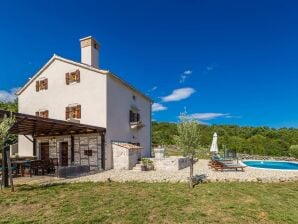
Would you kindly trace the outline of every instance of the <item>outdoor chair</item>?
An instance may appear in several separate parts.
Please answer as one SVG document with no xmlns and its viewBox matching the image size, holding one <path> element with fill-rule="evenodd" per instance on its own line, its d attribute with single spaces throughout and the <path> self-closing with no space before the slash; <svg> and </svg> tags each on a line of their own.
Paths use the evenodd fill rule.
<svg viewBox="0 0 298 224">
<path fill-rule="evenodd" d="M 227 163 L 232 163 L 233 161 L 233 159 L 229 158 L 224 158 L 222 157 L 218 154 L 212 156 L 210 162 L 209 160 L 208 166 L 212 166 L 211 167 L 217 164 L 218 160 L 219 161 Z"/>
<path fill-rule="evenodd" d="M 225 170 L 233 170 L 237 171 L 239 170 L 243 172 L 244 172 L 244 169 L 246 166 L 236 163 L 228 163 L 219 161 L 215 161 L 217 162 L 211 167 L 214 168 L 217 172 L 218 170 L 222 172 Z"/>
<path fill-rule="evenodd" d="M 48 174 L 53 173 L 55 173 L 56 167 L 58 164 L 58 159 L 56 158 L 52 159 L 52 158 L 48 160 L 45 160 L 44 163 L 44 167 Z"/>
<path fill-rule="evenodd" d="M 45 168 L 44 163 L 42 160 L 33 160 L 35 161 L 31 161 L 31 169 L 30 176 L 32 176 L 32 174 L 37 175 L 39 175 L 40 170 L 41 172 L 41 173 L 43 176 L 45 172 Z"/>
</svg>

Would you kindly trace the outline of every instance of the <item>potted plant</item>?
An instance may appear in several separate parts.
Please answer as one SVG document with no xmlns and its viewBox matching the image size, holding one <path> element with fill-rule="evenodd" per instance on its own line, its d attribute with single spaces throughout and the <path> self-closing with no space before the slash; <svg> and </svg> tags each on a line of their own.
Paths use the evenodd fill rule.
<svg viewBox="0 0 298 224">
<path fill-rule="evenodd" d="M 141 160 L 141 171 L 146 171 L 147 169 L 147 159 L 143 158 Z"/>
<path fill-rule="evenodd" d="M 141 170 L 144 171 L 153 170 L 153 161 L 147 158 L 142 158 Z"/>
</svg>

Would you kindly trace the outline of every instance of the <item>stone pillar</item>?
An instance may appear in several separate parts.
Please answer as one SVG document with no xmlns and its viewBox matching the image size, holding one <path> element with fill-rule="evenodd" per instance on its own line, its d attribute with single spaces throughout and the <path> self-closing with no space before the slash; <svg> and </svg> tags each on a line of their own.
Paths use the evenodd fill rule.
<svg viewBox="0 0 298 224">
<path fill-rule="evenodd" d="M 159 148 L 154 148 L 154 151 L 155 159 L 161 160 L 165 158 L 165 149 L 160 146 L 157 147 Z"/>
</svg>

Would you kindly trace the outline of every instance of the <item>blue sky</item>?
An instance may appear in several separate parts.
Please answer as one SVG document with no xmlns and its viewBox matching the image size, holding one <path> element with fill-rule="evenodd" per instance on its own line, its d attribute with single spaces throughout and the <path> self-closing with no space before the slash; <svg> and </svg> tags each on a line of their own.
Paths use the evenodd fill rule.
<svg viewBox="0 0 298 224">
<path fill-rule="evenodd" d="M 0 11 L 1 44 L 0 57 L 0 98 L 11 99 L 11 95 L 17 87 L 21 86 L 55 53 L 63 57 L 80 61 L 79 38 L 92 35 L 101 43 L 100 54 L 100 67 L 110 70 L 150 96 L 155 101 L 153 118 L 158 121 L 177 121 L 177 116 L 186 108 L 189 114 L 203 123 L 214 124 L 262 125 L 274 127 L 298 127 L 298 1 L 277 1 L 197 0 L 180 1 L 176 0 L 166 1 L 55 1 L 9 1 L 1 2 Z"/>
</svg>

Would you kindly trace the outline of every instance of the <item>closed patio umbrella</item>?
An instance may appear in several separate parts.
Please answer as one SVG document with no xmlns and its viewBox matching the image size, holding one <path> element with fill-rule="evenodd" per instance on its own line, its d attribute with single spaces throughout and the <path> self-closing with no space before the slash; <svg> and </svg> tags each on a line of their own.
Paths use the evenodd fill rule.
<svg viewBox="0 0 298 224">
<path fill-rule="evenodd" d="M 214 133 L 211 147 L 210 148 L 210 152 L 213 153 L 218 153 L 218 149 L 217 138 L 218 138 L 217 133 Z"/>
</svg>

